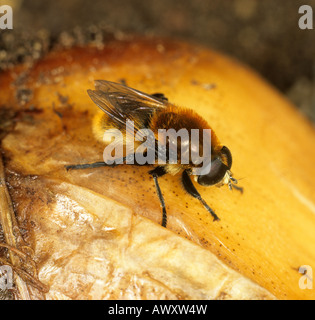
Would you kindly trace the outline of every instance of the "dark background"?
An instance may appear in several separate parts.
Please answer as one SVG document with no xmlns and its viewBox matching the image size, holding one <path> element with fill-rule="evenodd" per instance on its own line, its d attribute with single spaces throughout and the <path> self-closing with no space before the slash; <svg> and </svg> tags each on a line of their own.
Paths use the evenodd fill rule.
<svg viewBox="0 0 315 320">
<path fill-rule="evenodd" d="M 304 4 L 312 6 L 315 15 L 315 0 L 155 0 L 97 0 L 93 1 L 75 0 L 52 1 L 36 0 L 0 0 L 0 4 L 12 5 L 14 15 L 13 20 L 13 30 L 0 30 L 0 68 L 6 68 L 11 63 L 21 62 L 29 55 L 36 59 L 50 49 L 55 42 L 62 41 L 70 46 L 74 38 L 84 44 L 86 33 L 93 34 L 94 38 L 99 35 L 96 30 L 110 30 L 162 36 L 193 42 L 218 50 L 235 57 L 254 68 L 280 90 L 312 120 L 315 121 L 315 30 L 300 30 L 297 23 L 301 16 L 298 12 L 299 7 Z"/>
</svg>

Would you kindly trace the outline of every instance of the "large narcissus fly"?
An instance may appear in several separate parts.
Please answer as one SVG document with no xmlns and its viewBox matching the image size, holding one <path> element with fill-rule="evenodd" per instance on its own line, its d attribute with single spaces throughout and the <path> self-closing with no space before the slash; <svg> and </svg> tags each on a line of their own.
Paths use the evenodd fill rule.
<svg viewBox="0 0 315 320">
<path fill-rule="evenodd" d="M 92 101 L 103 111 L 96 115 L 93 121 L 93 131 L 97 139 L 104 142 L 104 132 L 108 130 L 119 130 L 122 134 L 121 139 L 116 144 L 126 145 L 126 141 L 133 139 L 133 150 L 128 150 L 119 161 L 110 164 L 106 161 L 66 166 L 67 170 L 74 169 L 94 168 L 104 166 L 114 166 L 118 163 L 128 163 L 128 159 L 137 157 L 136 148 L 141 145 L 141 139 L 135 140 L 135 136 L 144 129 L 149 129 L 153 134 L 155 141 L 144 152 L 152 151 L 157 161 L 162 150 L 166 151 L 165 161 L 161 165 L 160 160 L 153 164 L 134 162 L 134 165 L 149 165 L 153 168 L 148 172 L 153 178 L 162 209 L 162 226 L 166 227 L 167 221 L 167 216 L 164 199 L 157 179 L 166 174 L 181 174 L 182 186 L 192 196 L 198 199 L 215 220 L 220 219 L 203 199 L 191 181 L 191 176 L 195 174 L 195 180 L 202 186 L 222 185 L 227 184 L 230 189 L 234 188 L 242 192 L 243 188 L 236 186 L 237 180 L 233 178 L 230 170 L 232 165 L 232 155 L 228 148 L 220 143 L 215 133 L 205 120 L 193 110 L 176 106 L 168 101 L 163 94 L 158 93 L 150 95 L 131 88 L 121 84 L 98 79 L 95 83 L 95 90 L 87 90 Z M 202 165 L 194 163 L 191 158 L 186 163 L 170 161 L 170 156 L 172 152 L 174 139 L 164 139 L 164 144 L 161 148 L 160 131 L 164 132 L 172 128 L 176 133 L 183 129 L 190 133 L 197 129 L 202 132 L 206 129 L 210 129 L 210 136 L 200 136 L 197 145 L 190 138 L 188 151 L 196 149 L 204 155 L 208 170 L 199 172 L 196 176 L 195 171 Z M 181 155 L 181 146 L 176 143 L 176 154 Z M 133 122 L 132 132 L 130 132 L 127 122 Z"/>
</svg>

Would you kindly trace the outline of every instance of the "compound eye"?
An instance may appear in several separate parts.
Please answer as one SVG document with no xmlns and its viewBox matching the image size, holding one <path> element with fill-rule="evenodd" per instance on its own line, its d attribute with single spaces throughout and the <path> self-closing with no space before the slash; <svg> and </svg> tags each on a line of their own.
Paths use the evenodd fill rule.
<svg viewBox="0 0 315 320">
<path fill-rule="evenodd" d="M 215 158 L 211 163 L 211 168 L 209 173 L 205 175 L 199 175 L 197 181 L 200 185 L 207 186 L 213 185 L 218 183 L 223 179 L 225 175 L 227 170 L 229 170 L 229 168 L 223 163 L 222 162 L 220 158 Z"/>
<path fill-rule="evenodd" d="M 225 146 L 223 146 L 220 152 L 221 153 L 221 157 L 224 159 L 227 164 L 228 168 L 231 169 L 232 163 L 232 156 L 230 150 Z"/>
</svg>

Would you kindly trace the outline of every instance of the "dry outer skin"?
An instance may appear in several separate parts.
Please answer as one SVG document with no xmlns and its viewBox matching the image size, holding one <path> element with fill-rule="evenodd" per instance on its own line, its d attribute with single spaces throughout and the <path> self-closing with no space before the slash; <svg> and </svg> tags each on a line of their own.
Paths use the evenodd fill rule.
<svg viewBox="0 0 315 320">
<path fill-rule="evenodd" d="M 244 299 L 315 299 L 314 290 L 300 289 L 298 268 L 302 265 L 315 266 L 315 204 L 314 185 L 315 133 L 310 124 L 281 96 L 250 70 L 226 57 L 203 48 L 176 42 L 150 39 L 111 40 L 101 49 L 90 47 L 53 52 L 33 66 L 18 66 L 0 76 L 0 105 L 6 116 L 1 118 L 1 128 L 5 131 L 2 146 L 10 192 L 25 240 L 34 250 L 40 280 L 51 287 L 45 298 L 100 298 L 113 299 L 117 298 Z M 148 168 L 128 166 L 72 171 L 67 172 L 63 165 L 102 161 L 103 146 L 94 139 L 91 129 L 91 119 L 98 110 L 86 93 L 96 79 L 116 81 L 125 80 L 128 85 L 149 93 L 162 92 L 175 104 L 193 108 L 208 121 L 224 145 L 229 147 L 233 155 L 233 173 L 245 190 L 244 195 L 226 188 L 196 186 L 204 198 L 222 220 L 215 222 L 196 199 L 189 197 L 181 187 L 179 177 L 165 176 L 159 180 L 165 198 L 168 215 L 168 229 L 161 228 L 161 211 L 153 182 L 147 173 Z"/>
</svg>

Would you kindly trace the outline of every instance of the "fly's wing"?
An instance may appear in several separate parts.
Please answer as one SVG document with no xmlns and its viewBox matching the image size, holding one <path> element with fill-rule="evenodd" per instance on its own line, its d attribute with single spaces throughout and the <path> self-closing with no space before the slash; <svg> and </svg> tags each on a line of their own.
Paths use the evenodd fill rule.
<svg viewBox="0 0 315 320">
<path fill-rule="evenodd" d="M 87 92 L 92 100 L 101 110 L 107 114 L 114 127 L 126 133 L 126 138 L 133 138 L 137 132 L 139 137 L 143 139 L 148 136 L 141 133 L 140 129 L 146 129 L 148 125 L 151 115 L 161 108 L 165 108 L 165 100 L 157 98 L 121 84 L 103 80 L 95 80 L 95 90 L 88 90 Z M 126 125 L 128 120 L 133 121 L 133 126 Z"/>
<path fill-rule="evenodd" d="M 157 98 L 132 88 L 126 86 L 122 84 L 112 82 L 103 80 L 95 80 L 95 86 L 96 90 L 100 91 L 109 97 L 117 101 L 118 103 L 117 107 L 122 107 L 130 111 L 134 110 L 134 104 L 136 103 L 138 108 L 142 110 L 146 110 L 150 108 L 157 108 L 164 107 L 163 99 Z"/>
<path fill-rule="evenodd" d="M 88 94 L 95 104 L 110 117 L 112 122 L 117 128 L 121 129 L 125 128 L 127 119 L 134 122 L 135 132 L 146 127 L 150 117 L 157 109 L 165 107 L 165 101 L 118 83 L 102 80 L 95 80 L 95 90 L 88 90 Z"/>
</svg>

